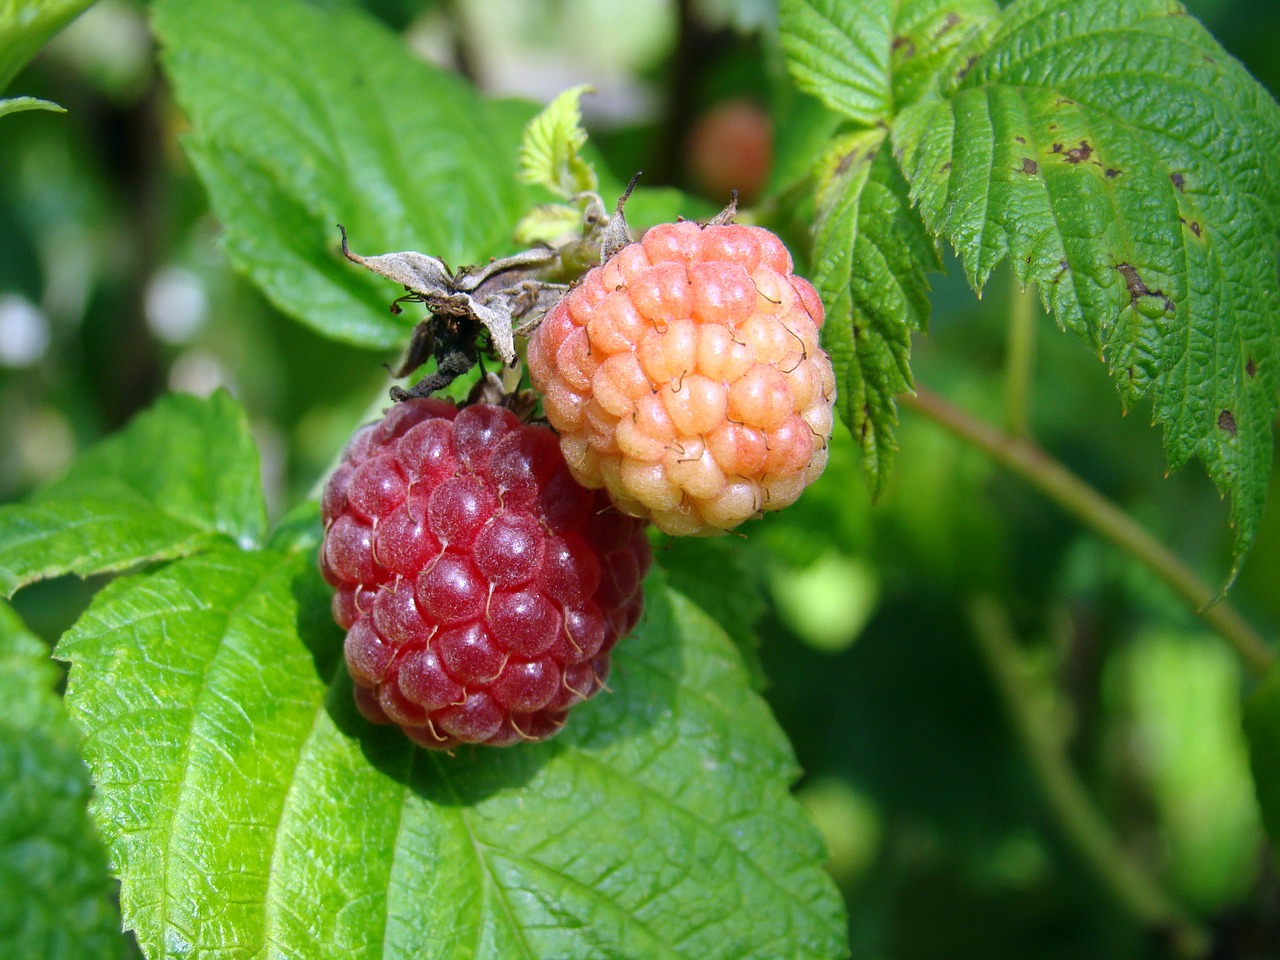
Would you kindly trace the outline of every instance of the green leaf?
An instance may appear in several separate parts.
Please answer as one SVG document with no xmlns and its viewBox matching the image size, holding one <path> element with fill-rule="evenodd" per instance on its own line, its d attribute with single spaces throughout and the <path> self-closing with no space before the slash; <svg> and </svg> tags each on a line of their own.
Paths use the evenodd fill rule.
<svg viewBox="0 0 1280 960">
<path fill-rule="evenodd" d="M 66 113 L 65 108 L 53 102 L 32 97 L 19 97 L 15 98 L 0 99 L 0 116 L 25 111 L 40 110 L 61 113 Z"/>
<path fill-rule="evenodd" d="M 751 673 L 753 685 L 756 689 L 765 689 L 766 679 L 763 666 L 759 659 L 760 638 L 756 628 L 766 609 L 763 578 L 750 565 L 741 541 L 720 537 L 667 537 L 665 546 L 658 546 L 660 564 L 668 583 L 704 611 L 737 645 Z"/>
<path fill-rule="evenodd" d="M 1280 107 L 1175 1 L 1143 0 L 1124 4 L 1031 0 L 1010 6 L 985 52 L 972 55 L 946 80 L 945 98 L 924 101 L 897 117 L 891 136 L 927 227 L 955 245 L 972 286 L 980 290 L 996 264 L 1008 256 L 1021 283 L 1034 283 L 1062 326 L 1084 338 L 1106 362 L 1127 406 L 1149 394 L 1172 468 L 1198 456 L 1221 491 L 1231 494 L 1237 568 L 1256 532 L 1269 475 L 1280 363 L 1275 249 L 1280 211 L 1280 169 L 1273 149 L 1280 140 Z"/>
<path fill-rule="evenodd" d="M 0 940 L 7 956 L 96 960 L 128 956 L 127 942 L 122 936 L 105 850 L 88 816 L 89 775 L 78 755 L 78 736 L 66 717 L 55 689 L 61 675 L 44 644 L 29 633 L 9 606 L 0 602 L 0 783 L 5 784 L 0 794 Z"/>
<path fill-rule="evenodd" d="M 147 561 L 181 556 L 228 538 L 246 546 L 261 540 L 266 524 L 258 458 L 243 411 L 229 395 L 220 392 L 205 400 L 183 395 L 168 395 L 119 433 L 77 458 L 66 477 L 40 490 L 25 503 L 0 506 L 0 591 L 7 595 L 33 580 L 69 573 L 82 575 L 119 570 Z"/>
<path fill-rule="evenodd" d="M 520 170 L 519 177 L 524 182 L 540 185 L 559 196 L 568 200 L 578 194 L 597 190 L 597 179 L 591 166 L 578 155 L 587 140 L 587 134 L 581 125 L 580 101 L 583 94 L 593 91 L 589 85 L 580 85 L 562 92 L 540 113 L 530 121 L 524 132 L 519 152 Z"/>
<path fill-rule="evenodd" d="M 884 3 L 863 3 L 840 0 L 781 0 L 779 11 L 781 40 L 790 70 L 800 89 L 816 96 L 833 109 L 863 124 L 870 125 L 892 113 L 891 76 L 889 66 L 892 37 L 890 4 Z"/>
<path fill-rule="evenodd" d="M 512 224 L 527 205 L 514 176 L 518 137 L 530 109 L 484 102 L 466 83 L 415 58 L 403 42 L 357 9 L 323 9 L 294 0 L 255 4 L 226 0 L 192 3 L 163 0 L 154 4 L 153 25 L 164 47 L 163 62 L 178 99 L 195 128 L 184 144 L 226 229 L 224 242 L 229 258 L 286 313 L 330 337 L 369 347 L 389 347 L 406 341 L 415 317 L 393 318 L 387 306 L 400 290 L 341 258 L 336 223 L 347 226 L 353 249 L 365 253 L 416 249 L 460 267 L 508 251 Z"/>
<path fill-rule="evenodd" d="M 1149 784 L 1151 804 L 1161 829 L 1163 871 L 1174 894 L 1201 912 L 1214 913 L 1242 900 L 1256 879 L 1258 851 L 1262 832 L 1241 722 L 1240 692 L 1242 667 L 1229 649 L 1211 636 L 1187 634 L 1165 628 L 1149 627 L 1107 659 L 1106 687 L 1129 726 L 1122 735 L 1139 746 L 1126 760 L 1127 766 Z"/>
<path fill-rule="evenodd" d="M 94 0 L 0 0 L 0 90 L 4 89 L 49 40 L 92 4 Z"/>
<path fill-rule="evenodd" d="M 893 4 L 893 38 L 891 42 L 891 67 L 895 110 L 899 112 L 936 91 L 948 64 L 957 60 L 963 64 L 974 47 L 984 44 L 999 21 L 1000 7 L 994 0 L 909 0 Z"/>
<path fill-rule="evenodd" d="M 895 395 L 912 387 L 909 359 L 911 331 L 926 328 L 929 312 L 927 272 L 941 267 L 935 246 L 907 199 L 907 185 L 884 146 L 885 132 L 873 129 L 836 138 L 817 166 L 817 214 L 813 259 L 813 280 L 828 314 L 821 334 L 837 375 L 837 409 L 863 450 L 863 468 L 874 497 L 880 494 L 890 474 L 896 445 L 892 430 L 897 421 Z"/>
<path fill-rule="evenodd" d="M 780 7 L 780 35 L 790 71 L 799 87 L 859 124 L 867 126 L 892 119 L 899 110 L 920 98 L 934 85 L 942 65 L 983 32 L 1000 8 L 991 0 L 791 0 L 782 0 Z"/>
<path fill-rule="evenodd" d="M 1245 702 L 1243 725 L 1248 742 L 1251 767 L 1264 823 L 1273 844 L 1280 844 L 1280 668 L 1273 668 L 1264 680 Z"/>
<path fill-rule="evenodd" d="M 614 691 L 580 706 L 558 739 L 504 750 L 475 748 L 447 756 L 416 749 L 394 729 L 374 727 L 359 719 L 313 554 L 222 550 L 177 561 L 149 576 L 118 580 L 105 589 L 57 650 L 73 664 L 67 694 L 97 786 L 95 811 L 119 868 L 125 919 L 151 956 L 212 951 L 229 958 L 272 954 L 310 957 L 713 957 L 842 957 L 845 926 L 838 895 L 821 870 L 822 844 L 787 788 L 798 772 L 785 738 L 756 694 L 730 641 L 694 606 L 650 577 L 646 622 L 615 654 Z"/>
</svg>

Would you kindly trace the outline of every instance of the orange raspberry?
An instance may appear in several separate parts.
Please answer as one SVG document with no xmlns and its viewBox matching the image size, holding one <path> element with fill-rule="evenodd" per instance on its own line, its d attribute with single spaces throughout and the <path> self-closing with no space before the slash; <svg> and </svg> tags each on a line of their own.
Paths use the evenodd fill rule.
<svg viewBox="0 0 1280 960">
<path fill-rule="evenodd" d="M 794 274 L 791 256 L 777 236 L 758 226 L 680 222 L 657 226 L 594 269 L 551 310 L 528 341 L 527 366 L 574 477 L 587 488 L 604 488 L 622 511 L 652 520 L 662 531 L 677 535 L 709 534 L 731 529 L 749 517 L 790 505 L 824 468 L 832 425 L 835 382 L 830 360 L 817 343 L 824 307 L 810 283 Z"/>
</svg>

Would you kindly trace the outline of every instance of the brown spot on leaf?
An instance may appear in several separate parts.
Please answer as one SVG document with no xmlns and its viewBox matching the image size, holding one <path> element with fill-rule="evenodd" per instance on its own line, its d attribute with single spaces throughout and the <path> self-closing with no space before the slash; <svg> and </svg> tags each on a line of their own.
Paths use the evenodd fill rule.
<svg viewBox="0 0 1280 960">
<path fill-rule="evenodd" d="M 1253 378 L 1256 374 L 1257 366 L 1252 357 L 1249 357 L 1246 362 L 1245 371 L 1248 377 Z"/>
<path fill-rule="evenodd" d="M 1064 97 L 1060 97 L 1055 100 L 1055 106 L 1071 105 L 1075 105 L 1075 101 Z"/>
<path fill-rule="evenodd" d="M 944 21 L 935 35 L 935 38 L 940 38 L 960 24 L 963 20 L 958 14 L 953 11 L 948 13 Z"/>
<path fill-rule="evenodd" d="M 902 55 L 904 59 L 909 59 L 915 56 L 916 48 L 913 40 L 909 36 L 899 35 L 894 38 L 891 47 L 892 52 L 897 52 L 902 51 Z"/>
<path fill-rule="evenodd" d="M 951 161 L 945 161 L 939 169 L 939 173 L 944 173 L 950 170 L 952 165 Z"/>
<path fill-rule="evenodd" d="M 1231 411 L 1224 409 L 1219 414 L 1217 420 L 1217 426 L 1229 434 L 1234 437 L 1237 433 L 1237 425 L 1234 417 Z"/>
<path fill-rule="evenodd" d="M 1067 150 L 1065 156 L 1065 162 L 1073 164 L 1078 164 L 1089 159 L 1093 152 L 1093 147 L 1085 140 L 1081 140 L 1078 146 Z"/>
<path fill-rule="evenodd" d="M 840 160 L 835 170 L 835 175 L 838 177 L 843 176 L 853 164 L 857 155 L 857 151 L 853 150 L 843 156 Z"/>
<path fill-rule="evenodd" d="M 1184 190 L 1185 179 L 1182 173 L 1175 172 L 1170 174 L 1169 177 L 1173 185 L 1177 190 L 1182 191 Z"/>
<path fill-rule="evenodd" d="M 979 55 L 972 55 L 967 61 L 965 65 L 957 74 L 957 80 L 963 80 L 977 62 L 979 58 Z"/>
<path fill-rule="evenodd" d="M 1018 143 L 1024 145 L 1027 143 L 1026 138 L 1021 135 L 1016 135 L 1014 139 Z"/>
<path fill-rule="evenodd" d="M 1052 283 L 1057 284 L 1070 269 L 1069 264 L 1065 259 L 1059 261 L 1059 269 L 1053 278 Z"/>
<path fill-rule="evenodd" d="M 1116 265 L 1117 270 L 1124 277 L 1132 300 L 1135 300 L 1142 296 L 1149 295 L 1151 292 L 1134 267 L 1125 261 Z"/>
<path fill-rule="evenodd" d="M 1125 261 L 1117 264 L 1115 269 L 1124 277 L 1132 303 L 1136 303 L 1141 297 L 1157 297 L 1163 300 L 1163 309 L 1167 312 L 1175 311 L 1175 305 L 1162 291 L 1149 288 L 1134 267 Z"/>
<path fill-rule="evenodd" d="M 1064 146 L 1061 142 L 1056 142 L 1052 144 L 1052 152 L 1056 154 L 1062 153 Z"/>
<path fill-rule="evenodd" d="M 1192 221 L 1189 224 L 1190 229 L 1197 238 L 1200 238 L 1202 234 L 1202 227 L 1198 222 Z"/>
<path fill-rule="evenodd" d="M 1113 168 L 1107 168 L 1105 171 L 1105 176 L 1109 179 L 1113 179 L 1119 176 L 1123 171 Z"/>
<path fill-rule="evenodd" d="M 1025 174 L 1035 176 L 1038 172 L 1038 163 L 1034 160 L 1028 157 L 1024 157 L 1022 161 L 1021 170 Z"/>
<path fill-rule="evenodd" d="M 1050 123 L 1047 129 L 1050 131 L 1056 131 L 1060 126 L 1056 123 Z"/>
</svg>

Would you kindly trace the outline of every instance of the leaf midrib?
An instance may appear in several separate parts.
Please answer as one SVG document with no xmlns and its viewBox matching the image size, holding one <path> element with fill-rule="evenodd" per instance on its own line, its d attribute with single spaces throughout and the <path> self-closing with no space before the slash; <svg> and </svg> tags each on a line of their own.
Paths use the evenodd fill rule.
<svg viewBox="0 0 1280 960">
<path fill-rule="evenodd" d="M 254 580 L 251 587 L 243 592 L 235 604 L 227 609 L 215 648 L 202 671 L 197 694 L 191 702 L 191 716 L 184 741 L 181 762 L 181 776 L 177 782 L 178 790 L 170 816 L 166 818 L 162 829 L 165 840 L 162 852 L 162 865 L 160 888 L 162 925 L 166 928 L 173 922 L 170 918 L 170 878 L 174 863 L 174 857 L 183 854 L 173 842 L 177 832 L 171 828 L 188 802 L 191 780 L 189 773 L 193 756 L 194 733 L 198 724 L 204 719 L 200 708 L 209 694 L 209 682 L 215 666 L 225 652 L 231 623 L 247 606 L 249 601 L 261 592 L 265 584 L 278 575 L 283 568 L 295 558 L 290 554 L 282 554 Z M 212 608 L 205 607 L 202 612 L 209 612 Z"/>
<path fill-rule="evenodd" d="M 533 952 L 508 900 L 505 889 L 497 880 L 482 848 L 487 846 L 478 838 L 469 819 L 465 813 L 467 806 L 448 769 L 440 757 L 432 755 L 432 760 L 438 773 L 455 801 L 455 818 L 464 829 L 483 873 L 487 889 L 493 889 L 509 928 L 515 932 L 525 960 L 540 960 Z M 478 955 L 480 939 L 479 925 L 477 925 L 473 957 Z M 422 748 L 415 748 L 413 754 L 418 754 Z"/>
<path fill-rule="evenodd" d="M 265 955 L 268 946 L 272 944 L 271 931 L 277 922 L 278 908 L 281 898 L 275 894 L 277 882 L 281 875 L 279 857 L 284 847 L 281 836 L 288 814 L 295 799 L 303 757 L 319 732 L 322 718 L 327 715 L 324 705 L 328 692 L 346 669 L 345 660 L 340 658 L 328 685 L 324 689 L 313 713 L 311 724 L 306 735 L 300 742 L 296 753 L 297 761 L 291 766 L 288 785 L 282 798 L 275 828 L 272 832 L 272 848 L 268 871 L 268 878 L 264 893 L 263 933 L 261 951 Z M 383 937 L 385 943 L 385 926 Z"/>
</svg>

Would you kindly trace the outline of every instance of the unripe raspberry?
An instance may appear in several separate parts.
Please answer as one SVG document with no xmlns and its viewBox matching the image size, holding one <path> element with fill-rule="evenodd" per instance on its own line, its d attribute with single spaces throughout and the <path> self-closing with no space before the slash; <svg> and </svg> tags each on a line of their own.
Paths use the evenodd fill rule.
<svg viewBox="0 0 1280 960">
<path fill-rule="evenodd" d="M 416 399 L 393 405 L 382 421 L 359 430 L 325 488 L 321 504 L 326 533 L 320 555 L 321 572 L 334 588 L 333 614 L 346 633 L 345 652 L 360 711 L 373 722 L 398 724 L 418 744 L 445 751 L 465 742 L 502 745 L 548 738 L 561 728 L 569 708 L 599 692 L 608 674 L 610 650 L 638 623 L 643 601 L 640 583 L 652 561 L 642 522 L 614 511 L 603 492 L 587 490 L 572 479 L 551 430 L 522 423 L 504 408 L 475 403 L 461 410 L 440 399 Z"/>
<path fill-rule="evenodd" d="M 748 517 L 789 505 L 825 468 L 836 384 L 830 360 L 817 343 L 824 309 L 811 284 L 793 274 L 791 256 L 776 235 L 758 226 L 680 222 L 657 226 L 591 271 L 547 315 L 529 340 L 527 360 L 533 384 L 542 394 L 547 418 L 560 434 L 564 456 L 577 481 L 592 489 L 604 488 L 623 512 L 650 519 L 665 532 L 678 535 L 715 533 L 735 527 Z"/>
</svg>

